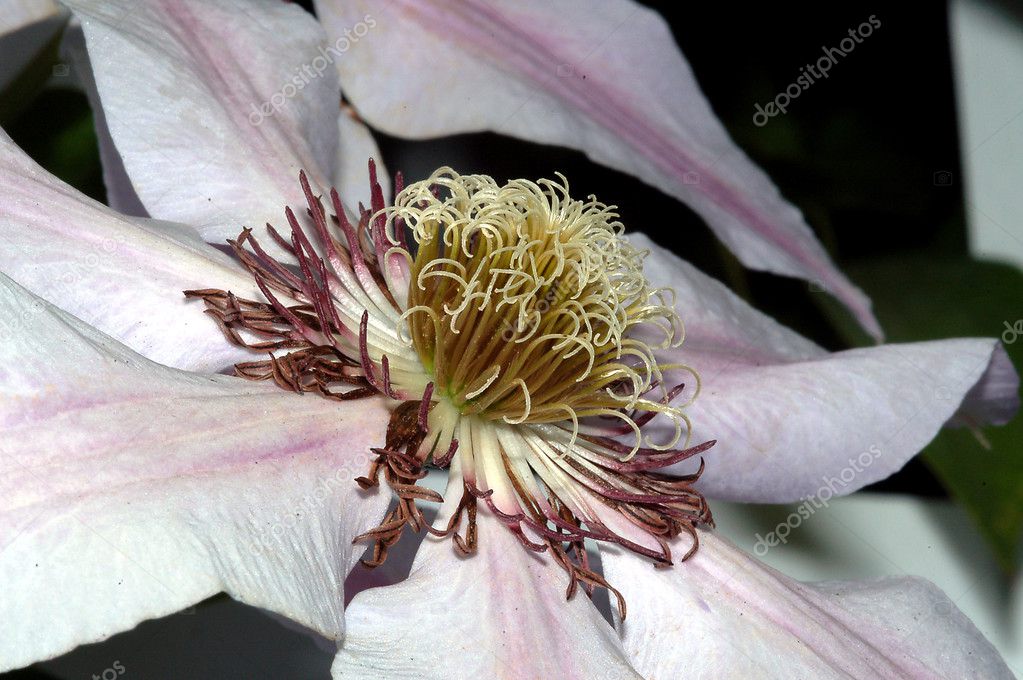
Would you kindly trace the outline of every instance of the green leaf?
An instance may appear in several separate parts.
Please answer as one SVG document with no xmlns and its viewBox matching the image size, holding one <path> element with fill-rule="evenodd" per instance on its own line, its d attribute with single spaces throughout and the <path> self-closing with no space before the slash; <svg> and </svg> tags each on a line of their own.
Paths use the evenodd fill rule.
<svg viewBox="0 0 1023 680">
<path fill-rule="evenodd" d="M 1023 307 L 1023 274 L 1014 266 L 966 259 L 917 255 L 873 261 L 844 268 L 870 295 L 889 342 L 903 342 L 955 337 L 1003 337 L 1003 343 L 1017 369 L 1023 368 L 1023 331 Z M 975 431 L 968 429 L 945 429 L 923 452 L 923 459 L 971 517 L 991 547 L 999 564 L 1010 575 L 1017 567 L 1023 535 L 1023 417 L 1017 417 L 1007 425 Z M 832 304 L 821 300 L 838 327 L 852 344 L 866 344 L 865 339 Z"/>
</svg>

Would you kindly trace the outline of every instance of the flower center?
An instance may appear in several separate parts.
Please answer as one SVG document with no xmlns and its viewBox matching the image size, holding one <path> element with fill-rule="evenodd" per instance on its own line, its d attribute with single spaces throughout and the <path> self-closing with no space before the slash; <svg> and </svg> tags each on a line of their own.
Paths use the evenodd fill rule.
<svg viewBox="0 0 1023 680">
<path fill-rule="evenodd" d="M 513 423 L 550 423 L 593 416 L 618 415 L 621 408 L 634 408 L 655 377 L 656 365 L 650 348 L 625 336 L 633 325 L 656 318 L 663 324 L 669 341 L 678 329 L 678 318 L 650 290 L 642 274 L 642 255 L 621 236 L 622 226 L 610 208 L 594 200 L 584 203 L 569 198 L 567 187 L 548 181 L 537 183 L 517 179 L 501 187 L 489 177 L 438 173 L 428 181 L 405 189 L 390 213 L 408 226 L 418 247 L 412 267 L 407 318 L 416 351 L 436 383 L 436 392 L 448 398 L 461 414 Z M 431 187 L 440 187 L 445 196 L 434 195 Z"/>
<path fill-rule="evenodd" d="M 288 207 L 289 241 L 269 226 L 270 236 L 292 261 L 288 267 L 270 256 L 247 229 L 230 245 L 264 292 L 265 301 L 243 300 L 218 289 L 185 292 L 202 299 L 231 342 L 270 353 L 267 359 L 236 365 L 237 374 L 253 380 L 271 379 L 285 389 L 343 400 L 380 394 L 396 403 L 384 440 L 367 475 L 356 480 L 363 487 L 377 486 L 382 475 L 398 501 L 380 526 L 358 538 L 374 543 L 369 565 L 381 564 L 406 527 L 453 537 L 458 551 L 475 552 L 477 503 L 482 501 L 530 551 L 549 552 L 570 576 L 570 595 L 581 581 L 586 589 L 610 585 L 586 563 L 585 539 L 614 542 L 665 565 L 673 561 L 667 540 L 687 532 L 696 551 L 696 526 L 712 521 L 705 500 L 692 486 L 700 474 L 674 478 L 654 471 L 706 451 L 714 442 L 687 448 L 689 425 L 683 406 L 673 405 L 683 386 L 667 389 L 655 350 L 681 341 L 682 327 L 665 290 L 652 289 L 641 272 L 644 255 L 626 240 L 614 209 L 591 198 L 584 202 L 570 198 L 566 182 L 515 180 L 501 186 L 488 176 L 462 176 L 447 168 L 399 191 L 392 206 L 386 206 L 371 161 L 372 203 L 355 225 L 349 221 L 336 191 L 330 191 L 332 215 L 300 175 L 309 210 L 302 220 Z M 446 528 L 429 527 L 416 502 L 444 500 L 439 494 L 419 484 L 429 466 L 449 469 L 462 480 L 463 495 Z M 658 415 L 676 425 L 672 442 L 645 442 L 641 427 Z M 633 333 L 642 324 L 659 328 L 664 342 L 653 347 Z"/>
</svg>

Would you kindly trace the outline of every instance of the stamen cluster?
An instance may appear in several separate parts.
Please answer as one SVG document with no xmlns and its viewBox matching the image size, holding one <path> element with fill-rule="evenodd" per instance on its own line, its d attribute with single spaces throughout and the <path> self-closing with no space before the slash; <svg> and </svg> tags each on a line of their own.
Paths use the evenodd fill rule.
<svg viewBox="0 0 1023 680">
<path fill-rule="evenodd" d="M 665 565 L 672 562 L 667 540 L 686 531 L 697 548 L 695 526 L 712 521 L 705 500 L 692 486 L 700 473 L 678 478 L 655 470 L 706 451 L 714 442 L 687 448 L 689 428 L 683 405 L 672 405 L 684 387 L 667 388 L 653 347 L 633 333 L 641 323 L 661 328 L 664 346 L 682 341 L 682 329 L 668 291 L 652 289 L 642 274 L 643 255 L 624 238 L 614 207 L 571 199 L 566 182 L 516 180 L 503 185 L 486 176 L 462 176 L 444 167 L 424 181 L 399 189 L 393 205 L 386 206 L 371 161 L 372 203 L 353 224 L 334 189 L 327 210 L 302 173 L 300 178 L 309 208 L 301 218 L 288 207 L 289 240 L 267 224 L 268 235 L 291 260 L 283 263 L 270 256 L 247 228 L 230 246 L 255 279 L 266 300 L 244 300 L 216 288 L 185 293 L 202 299 L 231 342 L 270 353 L 267 359 L 237 365 L 237 374 L 253 380 L 272 380 L 285 389 L 342 400 L 380 394 L 395 402 L 391 423 L 367 475 L 356 480 L 364 487 L 377 485 L 382 474 L 398 501 L 380 526 L 359 538 L 374 542 L 369 565 L 380 564 L 406 527 L 454 536 L 456 547 L 465 554 L 475 551 L 477 502 L 481 501 L 531 550 L 551 553 L 570 575 L 569 597 L 578 585 L 611 587 L 587 565 L 585 539 L 615 542 Z M 444 500 L 419 482 L 432 464 L 461 477 L 463 495 L 446 528 L 429 527 L 416 502 Z M 640 428 L 658 414 L 676 423 L 673 442 L 652 443 L 643 440 Z"/>
<path fill-rule="evenodd" d="M 443 169 L 430 179 L 403 192 L 389 214 L 410 228 L 418 248 L 412 267 L 412 283 L 406 315 L 417 352 L 441 393 L 464 415 L 512 423 L 551 423 L 593 416 L 621 417 L 623 408 L 643 406 L 685 419 L 683 412 L 641 398 L 659 377 L 650 346 L 627 337 L 629 329 L 643 322 L 663 324 L 666 344 L 681 334 L 675 311 L 660 298 L 663 291 L 651 291 L 642 274 L 642 255 L 621 236 L 623 228 L 610 208 L 594 200 L 584 203 L 569 198 L 567 184 L 515 180 L 503 186 L 486 176 L 461 176 Z"/>
</svg>

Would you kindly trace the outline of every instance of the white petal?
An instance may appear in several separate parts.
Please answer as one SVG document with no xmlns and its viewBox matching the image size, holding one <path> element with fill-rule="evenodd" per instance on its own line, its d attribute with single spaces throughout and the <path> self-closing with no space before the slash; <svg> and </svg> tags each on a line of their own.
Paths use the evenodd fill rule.
<svg viewBox="0 0 1023 680">
<path fill-rule="evenodd" d="M 0 270 L 34 293 L 81 318 L 154 361 L 185 369 L 218 371 L 238 361 L 253 359 L 253 353 L 229 345 L 214 321 L 203 313 L 201 302 L 185 300 L 182 290 L 213 287 L 228 289 L 243 297 L 257 298 L 259 294 L 250 276 L 223 253 L 202 243 L 195 235 L 189 241 L 186 229 L 120 215 L 76 191 L 35 164 L 0 129 Z M 7 321 L 5 330 L 16 331 L 19 325 Z"/>
<path fill-rule="evenodd" d="M 949 594 L 957 606 L 995 646 L 1018 677 L 1023 666 L 1023 640 L 1017 635 L 1023 624 L 1023 590 L 1006 591 L 1005 576 L 967 513 L 953 501 L 874 492 L 853 494 L 824 504 L 817 500 L 786 506 L 753 506 L 715 501 L 712 506 L 719 533 L 775 569 L 803 581 L 875 579 L 897 574 L 922 576 Z"/>
<path fill-rule="evenodd" d="M 296 6 L 270 0 L 183 0 L 179 2 L 70 0 L 66 2 L 81 20 L 106 123 L 138 195 L 150 216 L 193 224 L 207 241 L 218 242 L 237 236 L 242 226 L 261 227 L 265 222 L 282 223 L 284 205 L 304 206 L 297 173 L 304 168 L 314 183 L 329 187 L 336 161 L 340 94 L 335 74 L 320 51 L 326 38 L 315 20 Z"/>
<path fill-rule="evenodd" d="M 63 59 L 71 64 L 76 76 L 88 99 L 92 111 L 106 194 L 106 204 L 122 214 L 136 216 L 147 216 L 149 215 L 135 191 L 125 169 L 123 161 L 115 145 L 106 120 L 106 114 L 101 104 L 93 72 L 88 56 L 84 34 L 79 20 L 73 20 L 65 30 L 61 45 L 61 54 Z"/>
<path fill-rule="evenodd" d="M 601 548 L 605 576 L 625 594 L 629 616 L 620 626 L 623 642 L 637 670 L 649 680 L 685 677 L 712 679 L 766 677 L 805 678 L 927 678 L 996 679 L 1013 677 L 995 649 L 942 592 L 927 580 L 911 577 L 895 577 L 863 582 L 826 582 L 803 585 L 762 564 L 713 533 L 701 532 L 701 547 L 690 560 L 659 571 L 635 556 Z"/>
<path fill-rule="evenodd" d="M 479 553 L 464 559 L 456 555 L 451 539 L 425 539 L 407 580 L 395 585 L 359 592 L 346 611 L 347 633 L 333 668 L 334 678 L 558 678 L 617 679 L 638 678 L 625 660 L 617 636 L 580 590 L 571 601 L 565 601 L 566 574 L 547 556 L 530 553 L 485 508 L 479 511 Z M 441 517 L 443 522 L 461 493 L 461 477 L 453 471 Z"/>
<path fill-rule="evenodd" d="M 100 101 L 86 49 L 85 38 L 79 24 L 65 30 L 62 48 L 66 60 L 73 63 L 84 86 L 94 114 L 106 189 L 108 205 L 125 214 L 136 215 L 148 214 L 137 195 L 125 170 L 123 161 L 112 139 Z M 379 180 L 386 195 L 390 190 L 390 180 L 383 167 L 381 155 L 372 134 L 363 122 L 358 120 L 352 110 L 341 110 L 337 120 L 339 141 L 333 183 L 347 206 L 355 207 L 361 202 L 369 207 L 371 198 L 367 161 L 372 158 L 377 162 Z"/>
<path fill-rule="evenodd" d="M 658 353 L 663 361 L 684 363 L 697 370 L 703 389 L 688 411 L 694 425 L 694 442 L 716 439 L 718 443 L 706 455 L 706 471 L 699 485 L 711 497 L 758 502 L 795 501 L 828 487 L 833 495 L 843 495 L 891 475 L 919 452 L 954 415 L 975 424 L 1005 422 L 1018 406 L 1018 376 L 995 339 L 957 339 L 907 344 L 891 344 L 830 354 L 746 304 L 725 287 L 639 233 L 630 237 L 637 246 L 652 250 L 643 269 L 655 286 L 672 286 L 678 294 L 677 309 L 686 327 L 686 338 L 681 348 Z M 655 422 L 649 427 L 655 442 L 670 438 L 669 426 Z M 680 464 L 674 471 L 692 471 L 695 460 Z"/>
<path fill-rule="evenodd" d="M 341 112 L 338 119 L 340 141 L 334 185 L 338 190 L 345 205 L 352 209 L 356 208 L 360 202 L 368 208 L 371 204 L 371 189 L 368 170 L 368 161 L 373 158 L 377 167 L 377 176 L 386 200 L 390 197 L 391 184 L 378 147 L 372 134 L 366 125 L 357 119 L 352 111 L 346 109 Z"/>
<path fill-rule="evenodd" d="M 0 618 L 9 624 L 0 640 L 0 668 L 17 667 L 111 635 L 146 619 L 174 612 L 222 590 L 243 602 L 275 611 L 325 635 L 337 638 L 343 631 L 343 580 L 361 551 L 352 548 L 351 537 L 380 520 L 388 495 L 361 493 L 353 480 L 368 464 L 370 446 L 382 438 L 388 414 L 378 399 L 344 404 L 290 394 L 268 384 L 255 384 L 224 376 L 187 373 L 153 364 L 3 278 L 0 282 L 0 315 L 20 320 L 19 330 L 0 345 L 0 581 Z"/>
<path fill-rule="evenodd" d="M 704 96 L 662 16 L 630 0 L 603 1 L 598 12 L 585 0 L 523 0 L 513 3 L 431 0 L 398 2 L 318 0 L 315 5 L 341 55 L 336 59 L 345 93 L 370 124 L 394 135 L 419 138 L 488 129 L 533 141 L 579 148 L 596 161 L 633 174 L 690 205 L 741 260 L 750 267 L 815 281 L 845 303 L 872 334 L 881 336 L 867 297 L 837 270 L 799 212 L 781 196 L 772 182 L 729 138 Z"/>
<path fill-rule="evenodd" d="M 1001 344 L 997 344 L 983 378 L 965 395 L 964 400 L 952 423 L 974 426 L 990 423 L 1000 425 L 1008 422 L 1014 418 L 1019 409 L 1020 403 L 1019 389 L 1020 385 L 1020 378 L 1005 349 Z"/>
</svg>

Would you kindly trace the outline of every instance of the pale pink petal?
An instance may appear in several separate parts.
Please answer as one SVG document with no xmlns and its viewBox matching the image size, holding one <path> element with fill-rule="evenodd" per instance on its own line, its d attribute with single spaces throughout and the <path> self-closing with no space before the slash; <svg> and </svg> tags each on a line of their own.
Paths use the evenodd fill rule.
<svg viewBox="0 0 1023 680">
<path fill-rule="evenodd" d="M 634 245 L 652 250 L 643 269 L 655 286 L 671 286 L 678 294 L 677 309 L 686 327 L 686 339 L 680 349 L 659 352 L 662 361 L 686 363 L 699 374 L 703 389 L 688 411 L 693 423 L 693 441 L 718 440 L 706 457 L 706 471 L 699 484 L 711 497 L 756 502 L 789 502 L 823 491 L 841 496 L 890 475 L 918 453 L 954 415 L 973 424 L 1005 422 L 1018 407 L 1018 377 L 996 339 L 956 339 L 907 344 L 891 344 L 830 354 L 746 304 L 725 287 L 639 233 L 631 235 Z M 671 438 L 669 426 L 654 421 L 649 428 L 655 442 Z M 677 465 L 675 472 L 691 472 L 696 460 Z M 681 373 L 677 380 L 692 382 L 691 377 Z"/>
<path fill-rule="evenodd" d="M 243 226 L 260 227 L 268 221 L 279 225 L 284 204 L 305 205 L 297 178 L 302 168 L 323 188 L 333 179 L 338 145 L 339 89 L 335 73 L 320 51 L 326 37 L 317 22 L 297 6 L 274 0 L 67 0 L 84 28 L 88 53 L 106 123 L 135 190 L 150 216 L 194 225 L 207 241 L 220 242 L 236 236 Z"/>
<path fill-rule="evenodd" d="M 991 357 L 989 365 L 984 375 L 965 396 L 962 405 L 950 424 L 977 426 L 989 423 L 1001 425 L 1013 419 L 1018 411 L 1020 404 L 1020 378 L 1003 346 L 998 344 Z"/>
<path fill-rule="evenodd" d="M 243 297 L 258 298 L 258 291 L 249 275 L 226 255 L 200 241 L 196 234 L 189 238 L 187 228 L 122 216 L 78 192 L 38 166 L 0 129 L 0 270 L 34 293 L 81 318 L 154 361 L 185 369 L 219 371 L 238 361 L 251 360 L 254 353 L 229 345 L 214 320 L 203 313 L 200 302 L 186 300 L 181 291 L 197 288 L 229 289 Z M 0 330 L 7 336 L 20 330 L 18 322 L 0 319 Z"/>
<path fill-rule="evenodd" d="M 334 678 L 560 678 L 613 679 L 638 678 L 625 659 L 616 634 L 580 590 L 571 601 L 565 601 L 566 573 L 548 556 L 529 553 L 485 508 L 479 515 L 479 552 L 467 559 L 457 556 L 451 539 L 427 538 L 422 544 L 408 579 L 395 585 L 359 592 L 346 611 L 346 636 L 333 668 Z M 450 502 L 461 496 L 461 482 L 456 471 L 446 497 Z M 443 517 L 452 509 L 447 502 Z"/>
<path fill-rule="evenodd" d="M 66 29 L 62 44 L 63 57 L 73 64 L 89 98 L 94 115 L 107 195 L 107 204 L 124 214 L 143 215 L 148 214 L 134 190 L 106 123 L 106 116 L 100 102 L 86 48 L 84 35 L 79 24 Z M 367 164 L 370 157 L 377 162 L 379 180 L 386 194 L 390 192 L 390 180 L 383 166 L 380 152 L 370 131 L 350 110 L 341 110 L 338 118 L 339 140 L 333 184 L 339 191 L 345 204 L 354 209 L 361 202 L 368 206 L 371 198 Z"/>
<path fill-rule="evenodd" d="M 343 580 L 362 551 L 351 545 L 352 537 L 379 521 L 390 495 L 361 492 L 353 480 L 369 464 L 369 447 L 382 439 L 388 415 L 380 399 L 343 403 L 287 393 L 270 384 L 245 382 L 233 377 L 182 372 L 154 364 L 92 328 L 35 297 L 6 278 L 0 278 L 0 316 L 20 320 L 19 331 L 0 344 L 0 615 L 7 624 L 0 640 L 0 668 L 12 668 L 58 654 L 78 644 L 103 639 L 147 619 L 172 613 L 222 590 L 247 603 L 277 612 L 331 638 L 343 633 Z"/>
<path fill-rule="evenodd" d="M 106 204 L 122 214 L 136 216 L 147 216 L 148 213 L 135 191 L 125 169 L 123 161 L 115 145 L 106 121 L 106 115 L 100 102 L 94 75 L 89 61 L 84 34 L 79 21 L 75 20 L 65 29 L 61 45 L 61 54 L 63 59 L 70 64 L 89 101 L 92 111 L 106 194 Z"/>
<path fill-rule="evenodd" d="M 882 335 L 865 295 L 837 270 L 796 207 L 784 200 L 768 177 L 731 140 L 715 116 L 661 15 L 630 0 L 603 1 L 597 12 L 588 0 L 496 2 L 489 0 L 406 0 L 401 2 L 318 0 L 315 5 L 339 54 L 337 62 L 344 91 L 370 124 L 394 135 L 420 138 L 488 129 L 533 141 L 579 148 L 596 161 L 633 174 L 688 204 L 707 221 L 718 237 L 748 266 L 817 282 L 845 303 L 874 336 Z"/>
<path fill-rule="evenodd" d="M 660 570 L 629 553 L 600 549 L 606 578 L 625 594 L 629 616 L 619 625 L 623 643 L 636 669 L 648 680 L 684 678 L 716 680 L 765 677 L 796 678 L 931 679 L 994 680 L 1013 677 L 996 650 L 942 592 L 928 581 L 914 577 L 895 577 L 863 582 L 827 582 L 808 584 L 797 582 L 757 561 L 712 532 L 700 532 L 701 546 L 691 560 Z"/>
<path fill-rule="evenodd" d="M 368 208 L 371 204 L 371 189 L 368 170 L 368 162 L 371 158 L 376 162 L 378 180 L 386 198 L 390 198 L 391 182 L 375 140 L 366 125 L 357 119 L 351 110 L 346 109 L 341 111 L 338 121 L 340 143 L 338 153 L 334 183 L 345 205 L 352 210 L 356 209 L 360 202 Z"/>
</svg>

